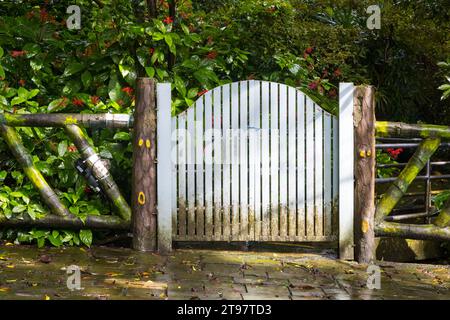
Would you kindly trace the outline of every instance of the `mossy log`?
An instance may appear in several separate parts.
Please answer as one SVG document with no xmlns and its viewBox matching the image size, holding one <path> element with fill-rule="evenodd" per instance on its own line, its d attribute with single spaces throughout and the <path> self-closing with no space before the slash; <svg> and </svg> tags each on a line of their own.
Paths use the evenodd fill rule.
<svg viewBox="0 0 450 320">
<path fill-rule="evenodd" d="M 53 215 L 48 215 L 40 219 L 34 220 L 26 216 L 21 219 L 14 218 L 8 219 L 4 217 L 0 216 L 0 227 L 13 227 L 11 228 L 25 227 L 60 228 L 75 229 L 81 229 L 86 228 L 91 229 L 114 230 L 130 230 L 130 223 L 125 221 L 119 217 L 102 215 L 104 216 L 87 216 L 85 223 L 77 217 L 61 217 Z"/>
<path fill-rule="evenodd" d="M 97 128 L 111 128 L 115 129 L 124 128 L 131 128 L 133 125 L 133 117 L 126 114 L 22 114 L 0 113 L 0 124 L 4 124 L 13 127 L 64 127 L 70 124 L 75 124 L 82 127 Z"/>
<path fill-rule="evenodd" d="M 409 239 L 422 240 L 450 240 L 450 227 L 445 228 L 441 228 L 434 225 L 423 225 L 405 224 L 389 222 L 381 222 L 375 226 L 375 232 L 376 236 L 381 237 L 396 237 Z"/>
<path fill-rule="evenodd" d="M 71 214 L 61 201 L 34 164 L 31 156 L 23 145 L 19 136 L 14 128 L 1 124 L 0 125 L 0 132 L 12 153 L 23 169 L 25 174 L 34 186 L 39 192 L 44 202 L 50 209 L 52 214 L 65 217 L 72 216 Z"/>
<path fill-rule="evenodd" d="M 126 221 L 130 221 L 131 217 L 131 211 L 130 207 L 122 195 L 118 187 L 109 171 L 105 166 L 104 162 L 100 158 L 89 143 L 83 131 L 76 125 L 72 124 L 65 127 L 66 132 L 77 148 L 86 162 L 87 166 L 91 169 L 94 176 L 99 182 L 104 192 L 112 202 L 116 211 L 120 217 Z"/>
<path fill-rule="evenodd" d="M 377 206 L 376 211 L 376 220 L 379 224 L 384 218 L 384 217 L 389 215 L 406 192 L 410 185 L 417 176 L 440 145 L 441 139 L 439 138 L 432 138 L 422 141 L 422 142 L 406 166 L 395 181 L 392 184 L 387 191 L 382 197 Z"/>
<path fill-rule="evenodd" d="M 379 137 L 388 137 L 421 138 L 433 138 L 450 139 L 450 127 L 446 126 L 425 124 L 410 124 L 395 122 L 384 122 L 376 121 L 376 135 Z"/>
</svg>

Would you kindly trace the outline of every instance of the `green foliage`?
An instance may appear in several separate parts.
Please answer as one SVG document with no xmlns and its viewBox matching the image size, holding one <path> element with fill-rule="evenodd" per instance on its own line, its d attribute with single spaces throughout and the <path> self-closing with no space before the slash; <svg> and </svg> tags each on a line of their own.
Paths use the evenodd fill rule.
<svg viewBox="0 0 450 320">
<path fill-rule="evenodd" d="M 387 167 L 385 168 L 377 168 L 377 177 L 380 178 L 389 178 L 398 175 L 399 171 L 400 171 L 398 167 Z M 398 162 L 393 159 L 392 158 L 388 153 L 381 150 L 377 150 L 376 157 L 376 163 L 379 164 L 397 164 Z"/>
<path fill-rule="evenodd" d="M 438 64 L 443 70 L 447 72 L 446 78 L 448 83 L 441 85 L 438 89 L 443 91 L 443 95 L 442 95 L 441 99 L 444 100 L 448 99 L 450 96 L 450 59 L 448 59 L 448 62 L 441 62 Z"/>
<path fill-rule="evenodd" d="M 176 114 L 186 109 L 205 91 L 228 82 L 246 79 L 260 79 L 284 83 L 300 88 L 328 111 L 335 113 L 337 109 L 337 89 L 339 82 L 371 83 L 377 87 L 378 119 L 435 122 L 450 121 L 449 110 L 437 89 L 442 82 L 442 74 L 435 65 L 448 58 L 450 28 L 448 11 L 442 1 L 382 1 L 382 29 L 369 31 L 366 26 L 367 8 L 371 1 L 332 0 L 269 0 L 177 1 L 177 15 L 174 23 L 169 22 L 166 1 L 159 1 L 159 16 L 153 20 L 147 17 L 146 1 L 103 0 L 103 8 L 88 0 L 73 1 L 83 9 L 81 30 L 69 30 L 65 25 L 67 1 L 10 0 L 0 2 L 0 112 L 27 113 L 73 112 L 78 113 L 133 113 L 136 77 L 145 76 L 172 83 L 172 112 Z M 41 128 L 18 128 L 23 143 L 33 156 L 33 160 L 71 212 L 84 220 L 88 215 L 111 214 L 99 196 L 90 192 L 84 180 L 76 174 L 73 163 L 78 156 L 76 149 L 61 129 Z M 34 220 L 47 214 L 37 193 L 9 153 L 5 143 L 0 139 L 0 213 L 8 218 L 29 216 Z M 129 131 L 87 130 L 96 151 L 111 162 L 111 171 L 124 195 L 129 199 L 131 170 L 131 137 Z M 90 245 L 93 236 L 91 232 L 73 233 L 60 230 L 33 230 L 7 234 L 18 241 L 57 245 Z M 378 163 L 394 163 L 388 154 L 378 153 Z M 395 168 L 379 170 L 378 176 L 386 177 L 395 174 Z M 448 96 L 448 84 L 440 87 Z"/>
</svg>

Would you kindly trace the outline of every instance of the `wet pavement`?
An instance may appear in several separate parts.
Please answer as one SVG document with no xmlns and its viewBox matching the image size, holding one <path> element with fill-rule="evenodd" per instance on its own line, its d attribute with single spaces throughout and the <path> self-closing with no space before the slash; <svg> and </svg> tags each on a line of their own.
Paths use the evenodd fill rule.
<svg viewBox="0 0 450 320">
<path fill-rule="evenodd" d="M 331 252 L 311 253 L 289 253 L 226 251 L 184 249 L 176 250 L 169 256 L 160 256 L 149 253 L 137 253 L 128 249 L 104 247 L 82 248 L 48 248 L 40 249 L 30 246 L 0 245 L 0 299 L 189 299 L 193 300 L 216 299 L 239 300 L 272 299 L 294 300 L 343 299 L 450 299 L 450 266 L 400 263 L 377 262 L 381 269 L 381 289 L 367 289 L 367 266 L 338 260 Z M 67 268 L 71 265 L 79 266 L 81 273 L 81 290 L 70 291 L 67 286 Z"/>
</svg>

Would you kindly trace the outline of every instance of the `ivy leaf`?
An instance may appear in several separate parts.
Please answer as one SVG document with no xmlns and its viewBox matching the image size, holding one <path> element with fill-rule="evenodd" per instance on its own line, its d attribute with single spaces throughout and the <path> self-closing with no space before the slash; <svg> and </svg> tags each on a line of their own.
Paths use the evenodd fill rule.
<svg viewBox="0 0 450 320">
<path fill-rule="evenodd" d="M 90 230 L 80 230 L 79 235 L 79 237 L 82 243 L 83 243 L 87 246 L 90 247 L 92 243 L 92 237 L 93 239 L 92 231 Z"/>
<path fill-rule="evenodd" d="M 59 157 L 63 157 L 65 154 L 67 150 L 68 145 L 66 140 L 63 141 L 58 144 L 58 153 Z"/>
<path fill-rule="evenodd" d="M 6 75 L 5 76 L 5 72 L 2 66 L 0 64 L 0 79 L 4 79 Z"/>
</svg>

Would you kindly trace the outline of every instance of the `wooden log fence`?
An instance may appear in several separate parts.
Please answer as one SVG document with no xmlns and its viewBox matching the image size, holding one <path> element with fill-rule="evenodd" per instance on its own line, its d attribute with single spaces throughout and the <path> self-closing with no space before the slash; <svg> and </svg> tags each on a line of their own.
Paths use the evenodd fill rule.
<svg viewBox="0 0 450 320">
<path fill-rule="evenodd" d="M 0 113 L 0 133 L 14 156 L 49 208 L 49 213 L 43 219 L 33 220 L 28 217 L 7 219 L 1 216 L 0 226 L 9 227 L 32 226 L 62 228 L 84 228 L 133 231 L 133 249 L 144 251 L 171 252 L 173 238 L 185 236 L 219 241 L 225 239 L 224 234 L 237 235 L 234 241 L 254 238 L 259 240 L 278 239 L 299 233 L 318 235 L 325 234 L 321 239 L 333 239 L 331 232 L 336 217 L 340 258 L 368 264 L 375 259 L 375 236 L 450 240 L 450 200 L 431 224 L 409 224 L 385 221 L 411 184 L 444 140 L 450 140 L 450 127 L 436 125 L 377 122 L 375 118 L 375 92 L 372 86 L 355 86 L 350 83 L 340 83 L 339 121 L 322 110 L 300 92 L 282 85 L 265 82 L 241 82 L 217 88 L 197 101 L 194 108 L 176 117 L 171 117 L 171 84 L 158 84 L 149 78 L 138 78 L 136 108 L 133 116 L 122 114 L 24 114 Z M 62 127 L 78 149 L 84 162 L 92 172 L 113 205 L 116 215 L 88 216 L 84 222 L 70 213 L 33 163 L 31 156 L 22 143 L 14 127 Z M 126 201 L 105 165 L 90 144 L 84 128 L 131 129 L 133 134 L 133 158 L 131 207 Z M 379 202 L 375 203 L 376 154 L 375 137 L 420 138 L 421 142 L 413 156 Z M 217 137 L 219 132 L 238 128 L 252 131 L 240 131 L 243 141 L 236 150 L 250 157 L 238 165 L 228 161 L 227 149 Z M 208 140 L 198 145 L 177 142 L 183 129 L 193 136 L 206 136 Z M 276 205 L 268 208 L 277 215 L 270 214 L 270 230 L 263 224 L 253 222 L 265 220 L 264 209 L 277 201 L 288 205 Z M 264 157 L 266 150 L 271 150 L 269 155 L 286 161 L 280 166 Z M 267 135 L 259 130 L 269 129 L 274 123 L 281 136 Z M 237 116 L 236 105 L 247 110 L 242 116 Z M 233 199 L 243 198 L 249 204 L 243 206 Z M 199 163 L 186 162 L 187 157 L 201 159 Z M 307 225 L 301 219 L 304 209 L 306 213 Z M 239 218 L 240 222 L 237 227 L 229 223 Z M 242 87 L 238 95 L 233 92 L 238 86 Z M 256 160 L 257 166 L 248 166 Z M 214 149 L 207 147 L 209 140 Z M 194 180 L 199 183 L 193 190 Z M 205 121 L 193 122 L 202 117 Z M 176 129 L 175 140 L 171 133 Z M 242 192 L 229 185 L 236 185 Z M 313 181 L 314 188 L 307 187 Z M 271 190 L 280 190 L 276 195 Z"/>
</svg>

